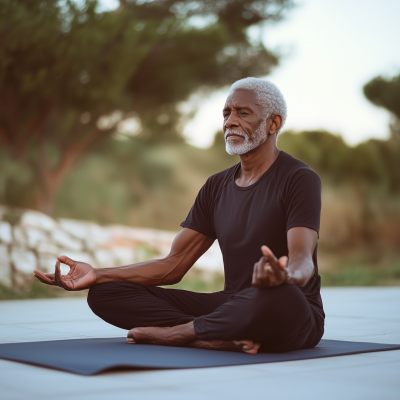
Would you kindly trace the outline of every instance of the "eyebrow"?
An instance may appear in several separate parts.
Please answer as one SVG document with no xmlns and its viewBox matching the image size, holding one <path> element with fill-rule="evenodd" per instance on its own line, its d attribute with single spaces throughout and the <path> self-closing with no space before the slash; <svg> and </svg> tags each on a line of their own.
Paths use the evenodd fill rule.
<svg viewBox="0 0 400 400">
<path fill-rule="evenodd" d="M 240 106 L 236 107 L 232 107 L 238 110 L 245 110 L 254 111 L 251 107 L 247 106 Z M 228 110 L 231 108 L 229 107 L 224 107 L 223 110 L 223 112 Z"/>
</svg>

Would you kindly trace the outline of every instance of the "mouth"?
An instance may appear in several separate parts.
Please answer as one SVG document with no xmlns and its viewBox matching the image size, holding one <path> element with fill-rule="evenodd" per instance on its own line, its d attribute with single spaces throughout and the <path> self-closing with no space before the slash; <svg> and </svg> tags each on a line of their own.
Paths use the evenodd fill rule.
<svg viewBox="0 0 400 400">
<path fill-rule="evenodd" d="M 232 133 L 228 133 L 230 134 L 226 135 L 225 140 L 227 140 L 231 138 L 240 138 L 244 139 L 244 136 L 242 135 Z"/>
</svg>

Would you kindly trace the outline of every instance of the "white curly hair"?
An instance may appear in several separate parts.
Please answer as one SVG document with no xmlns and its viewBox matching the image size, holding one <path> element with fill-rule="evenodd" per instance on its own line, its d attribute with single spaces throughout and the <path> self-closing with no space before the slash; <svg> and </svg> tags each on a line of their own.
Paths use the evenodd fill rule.
<svg viewBox="0 0 400 400">
<path fill-rule="evenodd" d="M 229 93 L 237 89 L 244 89 L 253 90 L 261 107 L 264 109 L 265 120 L 273 114 L 279 114 L 282 118 L 282 124 L 278 132 L 279 133 L 284 125 L 287 117 L 287 105 L 283 95 L 277 86 L 270 81 L 252 77 L 241 79 L 233 83 Z"/>
</svg>

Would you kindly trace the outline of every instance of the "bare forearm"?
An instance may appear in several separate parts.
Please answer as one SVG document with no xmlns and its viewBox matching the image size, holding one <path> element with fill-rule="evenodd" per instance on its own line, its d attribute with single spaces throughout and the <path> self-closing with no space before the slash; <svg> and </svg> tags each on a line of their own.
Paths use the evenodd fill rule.
<svg viewBox="0 0 400 400">
<path fill-rule="evenodd" d="M 115 268 L 96 269 L 96 284 L 107 282 L 116 282 L 127 281 L 152 286 L 177 284 L 196 261 L 212 244 L 214 239 L 187 228 L 183 228 L 174 239 L 170 254 L 166 257 L 162 259 L 156 259 Z"/>
<path fill-rule="evenodd" d="M 287 283 L 292 284 L 299 286 L 304 286 L 309 280 L 312 276 L 314 271 L 314 265 L 311 258 L 307 257 L 299 257 L 293 258 L 289 257 L 289 260 L 287 268 L 288 274 Z"/>
<path fill-rule="evenodd" d="M 173 265 L 170 259 L 155 259 L 139 263 L 113 268 L 96 269 L 96 284 L 108 282 L 119 282 L 126 281 L 139 283 L 150 286 L 165 285 L 173 284 L 179 282 L 184 274 L 177 268 L 178 264 Z"/>
</svg>

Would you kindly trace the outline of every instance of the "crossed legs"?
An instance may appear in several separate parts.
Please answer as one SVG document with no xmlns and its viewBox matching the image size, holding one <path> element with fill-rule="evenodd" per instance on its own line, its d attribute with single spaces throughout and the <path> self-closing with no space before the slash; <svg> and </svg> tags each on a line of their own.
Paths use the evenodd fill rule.
<svg viewBox="0 0 400 400">
<path fill-rule="evenodd" d="M 91 288 L 88 298 L 88 303 L 94 313 L 107 322 L 124 329 L 129 329 L 127 343 L 149 343 L 176 346 L 188 346 L 213 349 L 236 350 L 253 353 L 259 351 L 287 351 L 316 345 L 322 335 L 321 325 L 300 289 L 292 284 L 269 289 L 260 289 L 252 287 L 235 294 L 222 292 L 212 293 L 196 293 L 180 290 L 151 287 L 129 282 L 99 284 Z"/>
</svg>

